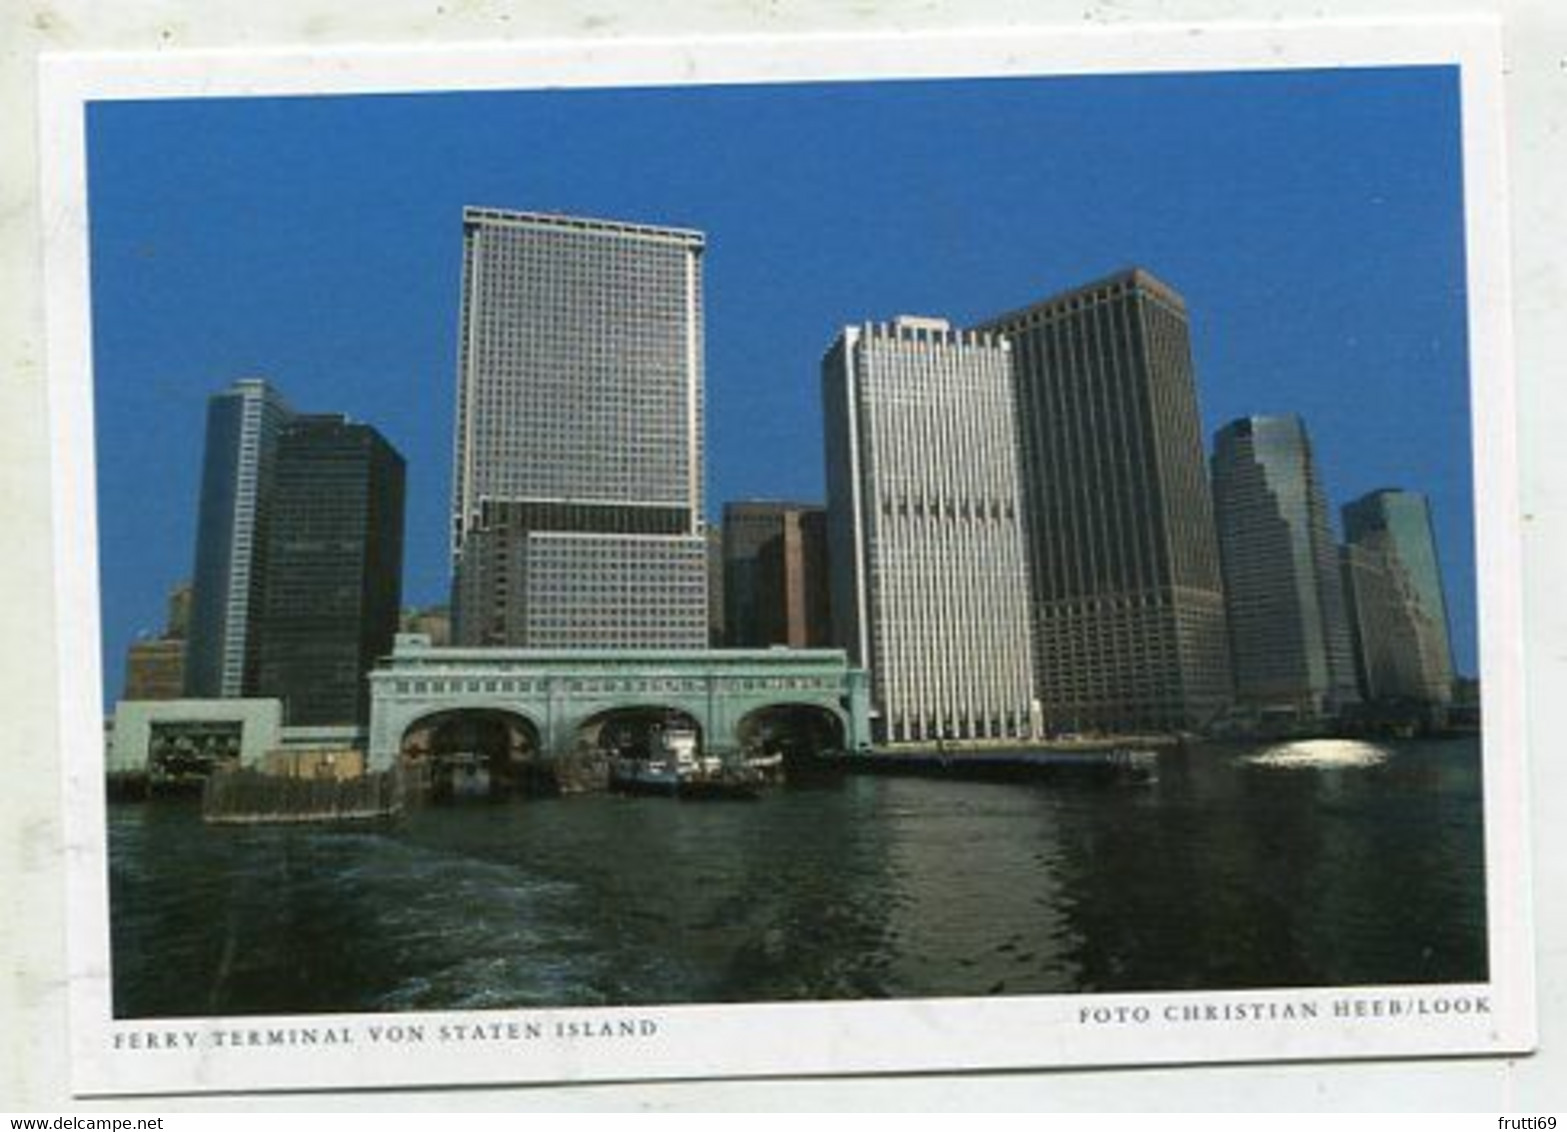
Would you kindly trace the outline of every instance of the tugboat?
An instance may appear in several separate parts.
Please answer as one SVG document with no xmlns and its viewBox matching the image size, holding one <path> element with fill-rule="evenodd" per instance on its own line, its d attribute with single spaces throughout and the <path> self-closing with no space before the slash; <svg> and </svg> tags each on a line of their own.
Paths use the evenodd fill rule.
<svg viewBox="0 0 1567 1132">
<path fill-rule="evenodd" d="M 611 761 L 609 782 L 610 788 L 624 793 L 670 796 L 682 799 L 754 798 L 758 796 L 762 776 L 746 768 L 729 768 L 717 757 L 700 755 L 698 736 L 695 730 L 679 724 L 669 724 L 657 732 L 651 749 L 642 756 L 623 753 Z"/>
<path fill-rule="evenodd" d="M 656 732 L 652 742 L 640 751 L 624 749 L 611 761 L 609 782 L 612 789 L 631 794 L 674 795 L 678 793 L 682 778 L 691 776 L 698 770 L 699 764 L 696 756 L 697 738 L 694 730 L 676 725 L 669 725 Z"/>
</svg>

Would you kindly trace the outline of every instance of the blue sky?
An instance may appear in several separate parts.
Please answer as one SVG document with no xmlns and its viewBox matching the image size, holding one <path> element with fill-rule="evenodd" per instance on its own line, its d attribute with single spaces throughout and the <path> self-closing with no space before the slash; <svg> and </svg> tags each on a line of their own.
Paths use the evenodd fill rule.
<svg viewBox="0 0 1567 1132">
<path fill-rule="evenodd" d="M 409 460 L 406 602 L 445 601 L 461 206 L 475 204 L 673 224 L 707 232 L 708 494 L 714 514 L 729 498 L 822 496 L 818 360 L 842 324 L 908 312 L 974 321 L 1138 263 L 1187 296 L 1205 430 L 1247 413 L 1299 412 L 1307 421 L 1333 509 L 1360 493 L 1391 484 L 1429 493 L 1435 511 L 1460 670 L 1474 672 L 1476 648 L 1458 84 L 1450 67 L 1256 73 L 100 103 L 90 107 L 88 142 L 99 509 L 107 693 L 118 690 L 126 645 L 161 626 L 168 587 L 191 574 L 205 398 L 237 376 L 268 376 L 300 410 L 344 412 L 377 426 Z"/>
</svg>

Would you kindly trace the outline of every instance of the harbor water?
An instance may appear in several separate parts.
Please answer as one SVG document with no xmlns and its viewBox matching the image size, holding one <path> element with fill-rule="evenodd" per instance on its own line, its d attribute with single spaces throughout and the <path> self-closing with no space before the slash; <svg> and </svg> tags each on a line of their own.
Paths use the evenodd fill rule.
<svg viewBox="0 0 1567 1132">
<path fill-rule="evenodd" d="M 612 795 L 420 807 L 384 827 L 206 827 L 193 801 L 112 804 L 109 831 L 114 1000 L 118 1018 L 144 1017 L 1285 987 L 1482 981 L 1487 973 L 1479 742 L 1474 739 L 1201 746 L 1162 757 L 1154 782 L 974 782 L 877 775 L 767 792 L 759 801 L 702 803 Z"/>
</svg>

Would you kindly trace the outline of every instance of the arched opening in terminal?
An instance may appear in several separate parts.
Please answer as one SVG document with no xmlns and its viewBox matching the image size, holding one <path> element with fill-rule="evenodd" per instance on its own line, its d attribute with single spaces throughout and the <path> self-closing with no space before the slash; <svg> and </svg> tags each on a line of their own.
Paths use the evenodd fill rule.
<svg viewBox="0 0 1567 1132">
<path fill-rule="evenodd" d="M 829 708 L 811 704 L 773 704 L 753 710 L 741 719 L 737 728 L 737 738 L 742 750 L 752 757 L 808 758 L 843 749 L 845 745 L 845 730 L 842 718 Z"/>
<path fill-rule="evenodd" d="M 577 729 L 577 750 L 615 758 L 643 759 L 660 756 L 681 747 L 700 751 L 702 740 L 701 726 L 695 717 L 682 710 L 659 706 L 634 706 L 609 709 L 585 719 Z"/>
<path fill-rule="evenodd" d="M 538 728 L 523 715 L 498 709 L 465 709 L 446 710 L 418 719 L 405 730 L 400 751 L 405 766 L 412 768 L 432 801 L 548 795 L 559 792 L 552 769 L 539 757 L 541 748 Z"/>
</svg>

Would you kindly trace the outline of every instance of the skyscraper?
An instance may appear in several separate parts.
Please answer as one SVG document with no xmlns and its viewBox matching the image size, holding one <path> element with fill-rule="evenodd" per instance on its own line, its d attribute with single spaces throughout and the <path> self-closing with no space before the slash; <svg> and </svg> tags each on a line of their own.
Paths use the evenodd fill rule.
<svg viewBox="0 0 1567 1132">
<path fill-rule="evenodd" d="M 1225 707 L 1232 694 L 1223 593 L 1184 301 L 1172 288 L 1137 268 L 984 322 L 981 329 L 1006 336 L 1012 345 L 1022 444 L 1023 486 L 1040 699 L 1046 723 L 1053 730 L 1199 729 Z"/>
<path fill-rule="evenodd" d="M 1306 428 L 1297 416 L 1251 416 L 1231 422 L 1216 433 L 1212 460 L 1214 509 L 1220 549 L 1237 699 L 1264 714 L 1304 719 L 1331 716 L 1358 698 L 1337 546 Z"/>
<path fill-rule="evenodd" d="M 452 530 L 454 561 L 454 631 L 459 643 L 559 647 L 703 647 L 708 639 L 703 493 L 702 233 L 682 229 L 470 207 L 464 210 L 464 272 L 460 327 Z"/>
<path fill-rule="evenodd" d="M 445 647 L 451 644 L 450 610 L 448 606 L 441 604 L 422 608 L 403 608 L 399 620 L 399 632 L 419 634 L 428 637 L 432 646 Z"/>
<path fill-rule="evenodd" d="M 782 645 L 799 648 L 825 646 L 832 637 L 828 611 L 825 509 L 819 505 L 765 501 L 726 502 L 723 521 L 726 642 L 732 646 L 755 647 Z"/>
<path fill-rule="evenodd" d="M 191 584 L 183 581 L 172 589 L 168 599 L 166 625 L 158 636 L 145 636 L 132 644 L 127 652 L 121 699 L 129 701 L 172 700 L 184 696 L 187 637 L 189 629 Z"/>
<path fill-rule="evenodd" d="M 259 606 L 266 575 L 267 526 L 277 434 L 293 414 L 277 392 L 263 379 L 242 379 L 210 398 L 208 407 L 189 632 L 184 675 L 186 695 L 203 698 L 244 696 L 253 691 L 257 656 L 251 625 Z"/>
<path fill-rule="evenodd" d="M 186 644 L 185 640 L 159 636 L 137 640 L 127 650 L 121 699 L 128 701 L 156 701 L 182 699 L 184 683 L 184 663 Z"/>
<path fill-rule="evenodd" d="M 1431 691 L 1421 653 L 1418 605 L 1406 576 L 1380 551 L 1352 543 L 1340 547 L 1340 560 L 1357 682 L 1362 699 L 1372 703 L 1431 702 Z"/>
<path fill-rule="evenodd" d="M 1343 507 L 1345 540 L 1376 560 L 1398 594 L 1406 624 L 1400 636 L 1411 641 L 1422 687 L 1418 697 L 1439 705 L 1451 700 L 1453 669 L 1445 588 L 1437 552 L 1429 503 L 1423 494 L 1398 489 L 1382 489 L 1369 493 Z"/>
<path fill-rule="evenodd" d="M 369 696 L 365 676 L 378 659 L 389 654 L 399 625 L 403 542 L 405 468 L 403 459 L 372 427 L 335 415 L 298 416 L 279 432 L 268 542 L 268 575 L 262 612 L 254 628 L 259 641 L 258 692 L 284 701 L 285 720 L 291 724 L 351 724 L 368 719 Z"/>
<path fill-rule="evenodd" d="M 709 646 L 715 648 L 723 648 L 727 641 L 725 587 L 724 582 L 724 569 L 723 532 L 721 523 L 707 526 L 706 535 L 707 542 L 706 559 L 708 598 Z"/>
<path fill-rule="evenodd" d="M 192 596 L 192 585 L 188 580 L 177 584 L 170 592 L 167 602 L 166 626 L 164 636 L 183 639 L 188 636 L 190 627 Z"/>
<path fill-rule="evenodd" d="M 828 497 L 828 556 L 832 580 L 832 612 L 836 641 L 870 672 L 874 736 L 884 743 L 1023 737 L 1033 733 L 1032 666 L 1009 346 L 992 335 L 953 329 L 945 320 L 905 317 L 846 328 L 822 361 Z"/>
</svg>

